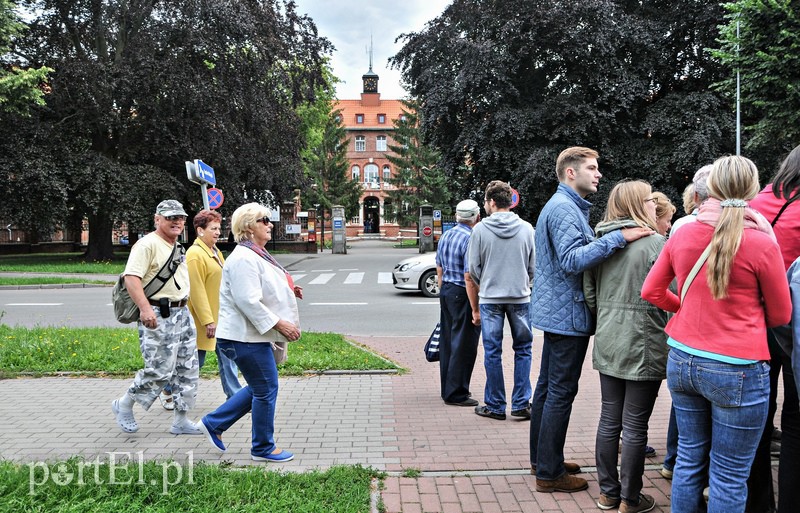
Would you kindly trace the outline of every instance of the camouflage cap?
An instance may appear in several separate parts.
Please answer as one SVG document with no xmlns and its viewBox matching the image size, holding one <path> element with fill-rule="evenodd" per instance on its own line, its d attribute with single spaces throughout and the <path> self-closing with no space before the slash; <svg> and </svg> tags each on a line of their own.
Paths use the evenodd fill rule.
<svg viewBox="0 0 800 513">
<path fill-rule="evenodd" d="M 165 217 L 179 215 L 188 217 L 181 203 L 176 200 L 169 199 L 171 200 L 165 200 L 159 203 L 156 209 L 156 215 L 160 215 Z"/>
</svg>

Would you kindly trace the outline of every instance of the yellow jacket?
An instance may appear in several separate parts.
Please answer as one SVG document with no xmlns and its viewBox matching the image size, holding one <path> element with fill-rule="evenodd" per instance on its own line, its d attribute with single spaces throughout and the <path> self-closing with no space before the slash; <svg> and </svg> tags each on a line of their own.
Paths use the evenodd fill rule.
<svg viewBox="0 0 800 513">
<path fill-rule="evenodd" d="M 216 339 L 206 337 L 206 330 L 205 326 L 211 323 L 218 324 L 219 316 L 219 294 L 222 275 L 222 265 L 224 258 L 221 251 L 217 250 L 219 261 L 214 258 L 213 251 L 198 237 L 186 253 L 190 282 L 190 292 L 188 306 L 195 323 L 197 334 L 197 350 L 215 351 Z"/>
</svg>

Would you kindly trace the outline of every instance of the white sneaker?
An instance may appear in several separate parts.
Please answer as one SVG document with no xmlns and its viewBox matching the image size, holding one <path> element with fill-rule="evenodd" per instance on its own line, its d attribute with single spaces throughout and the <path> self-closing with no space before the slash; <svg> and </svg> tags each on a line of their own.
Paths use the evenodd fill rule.
<svg viewBox="0 0 800 513">
<path fill-rule="evenodd" d="M 159 395 L 159 399 L 164 409 L 169 410 L 174 410 L 175 406 L 173 395 L 166 393 L 162 390 Z"/>
<path fill-rule="evenodd" d="M 171 434 L 180 435 L 198 435 L 205 434 L 201 430 L 196 424 L 192 422 L 187 419 L 183 422 L 179 424 L 173 424 L 169 430 Z"/>
</svg>

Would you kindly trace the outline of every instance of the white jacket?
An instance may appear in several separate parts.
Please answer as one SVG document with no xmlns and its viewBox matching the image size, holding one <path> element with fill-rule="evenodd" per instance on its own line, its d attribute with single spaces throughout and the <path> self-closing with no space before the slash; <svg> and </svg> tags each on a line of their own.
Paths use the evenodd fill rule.
<svg viewBox="0 0 800 513">
<path fill-rule="evenodd" d="M 237 245 L 224 264 L 220 292 L 219 321 L 215 337 L 240 342 L 287 342 L 286 338 L 273 328 L 279 320 L 284 319 L 299 326 L 299 313 L 294 291 L 290 288 L 283 271 L 268 262 L 249 248 Z"/>
</svg>

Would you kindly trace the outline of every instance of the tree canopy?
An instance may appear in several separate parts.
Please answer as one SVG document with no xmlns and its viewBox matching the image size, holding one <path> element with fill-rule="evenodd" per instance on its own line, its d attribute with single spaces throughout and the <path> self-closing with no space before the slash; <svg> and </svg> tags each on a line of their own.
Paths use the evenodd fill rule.
<svg viewBox="0 0 800 513">
<path fill-rule="evenodd" d="M 25 25 L 21 22 L 17 13 L 15 3 L 10 0 L 0 0 L 0 110 L 17 114 L 26 115 L 30 106 L 35 104 L 40 105 L 44 104 L 42 83 L 46 80 L 47 73 L 53 70 L 43 66 L 37 69 L 29 68 L 27 62 L 21 62 L 8 53 L 10 43 L 24 31 Z"/>
<path fill-rule="evenodd" d="M 299 157 L 303 141 L 296 107 L 313 99 L 318 88 L 325 83 L 324 57 L 333 49 L 327 40 L 318 36 L 312 20 L 296 13 L 294 3 L 287 0 L 248 0 L 221 2 L 214 0 L 148 0 L 144 1 L 28 0 L 23 3 L 32 17 L 28 31 L 13 44 L 12 51 L 34 65 L 54 68 L 45 105 L 28 120 L 7 116 L 2 120 L 19 151 L 4 154 L 0 168 L 16 178 L 3 185 L 7 193 L 34 187 L 60 188 L 58 206 L 75 218 L 88 217 L 90 233 L 88 258 L 108 258 L 111 253 L 111 227 L 115 221 L 127 221 L 132 229 L 149 229 L 155 205 L 167 196 L 182 200 L 190 212 L 203 208 L 198 188 L 186 182 L 184 161 L 200 158 L 216 169 L 218 186 L 226 193 L 223 215 L 245 201 L 259 200 L 268 189 L 280 199 L 291 197 L 291 190 L 305 182 Z M 6 205 L 2 213 L 32 227 L 45 220 L 17 205 Z"/>
<path fill-rule="evenodd" d="M 508 180 L 520 193 L 522 202 L 516 211 L 534 220 L 556 187 L 555 160 L 561 149 L 577 145 L 593 147 L 601 153 L 602 190 L 591 200 L 602 206 L 613 182 L 624 177 L 644 178 L 676 200 L 696 169 L 732 148 L 733 115 L 723 95 L 709 90 L 709 85 L 724 78 L 724 68 L 703 49 L 713 46 L 723 14 L 721 6 L 696 0 L 630 2 L 619 0 L 562 1 L 558 0 L 455 0 L 439 17 L 429 22 L 422 31 L 401 36 L 404 46 L 391 62 L 400 69 L 412 97 L 419 99 L 424 138 L 441 151 L 440 165 L 449 176 L 461 176 L 466 165 L 473 173 L 473 181 L 462 194 L 481 189 L 492 179 Z M 594 209 L 595 221 L 602 213 L 602 208 Z"/>
<path fill-rule="evenodd" d="M 759 165 L 762 170 L 768 169 L 768 177 L 787 153 L 800 143 L 800 3 L 796 0 L 741 0 L 725 4 L 727 23 L 721 27 L 721 49 L 715 54 L 731 68 L 731 74 L 719 84 L 732 100 L 735 96 L 735 71 L 740 71 L 742 119 L 744 147 Z"/>
</svg>

